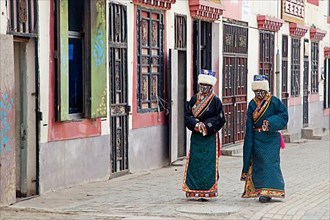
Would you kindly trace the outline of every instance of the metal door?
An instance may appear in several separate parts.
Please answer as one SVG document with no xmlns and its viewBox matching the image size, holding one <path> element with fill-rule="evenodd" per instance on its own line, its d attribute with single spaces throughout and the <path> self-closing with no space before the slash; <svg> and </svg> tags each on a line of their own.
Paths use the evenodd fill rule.
<svg viewBox="0 0 330 220">
<path fill-rule="evenodd" d="M 282 93 L 281 98 L 283 103 L 287 108 L 288 106 L 288 95 L 289 97 L 288 88 L 288 36 L 283 35 L 285 36 L 282 37 Z"/>
<path fill-rule="evenodd" d="M 128 105 L 127 88 L 127 44 L 127 13 L 126 6 L 109 2 L 109 73 L 110 83 L 109 87 L 110 101 L 110 116 L 111 146 L 112 144 L 111 153 L 111 167 L 112 173 L 126 173 L 128 170 L 128 114 L 130 110 L 130 106 Z"/>
<path fill-rule="evenodd" d="M 247 105 L 246 82 L 247 78 L 247 57 L 224 57 L 224 69 L 223 73 L 224 78 L 223 89 L 223 96 L 222 101 L 226 119 L 227 122 L 223 128 L 222 143 L 225 144 L 235 143 L 244 139 L 245 122 L 245 118 Z"/>
<path fill-rule="evenodd" d="M 222 130 L 222 144 L 233 144 L 241 141 L 244 139 L 245 123 L 247 104 L 247 66 L 248 58 L 247 54 L 248 48 L 247 49 L 248 41 L 248 27 L 240 26 L 229 24 L 224 24 L 224 34 L 223 43 L 224 47 L 223 70 L 223 96 L 222 98 L 223 106 L 227 123 L 225 125 Z"/>
<path fill-rule="evenodd" d="M 306 58 L 304 58 L 304 64 L 303 81 L 303 127 L 307 127 L 308 125 L 308 111 L 309 113 L 308 106 L 308 94 L 309 96 L 308 85 L 309 81 L 308 78 L 309 68 L 309 64 L 308 57 Z"/>
<path fill-rule="evenodd" d="M 35 41 L 31 39 L 27 41 L 16 40 L 14 44 L 15 79 L 16 95 L 16 141 L 17 139 L 16 148 L 16 198 L 32 196 L 37 194 L 37 161 L 36 157 L 37 153 L 37 124 L 36 109 L 37 105 L 36 79 L 35 61 L 33 57 L 35 57 Z"/>
</svg>

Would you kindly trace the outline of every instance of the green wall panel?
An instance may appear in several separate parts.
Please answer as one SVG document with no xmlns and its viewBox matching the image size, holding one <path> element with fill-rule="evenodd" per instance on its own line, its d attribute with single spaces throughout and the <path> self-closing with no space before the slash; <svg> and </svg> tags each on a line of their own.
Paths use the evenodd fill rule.
<svg viewBox="0 0 330 220">
<path fill-rule="evenodd" d="M 59 60 L 59 81 L 60 85 L 58 97 L 59 97 L 59 120 L 64 121 L 69 120 L 69 108 L 68 110 L 69 104 L 69 70 L 68 47 L 68 0 L 61 0 L 59 9 L 60 11 L 59 26 L 60 38 L 59 42 L 60 48 L 59 55 L 60 59 Z"/>
<path fill-rule="evenodd" d="M 106 38 L 106 18 L 105 7 L 106 5 L 105 0 L 92 0 L 91 3 L 91 118 L 106 117 L 107 115 L 107 83 L 106 60 L 106 53 L 107 49 Z"/>
</svg>

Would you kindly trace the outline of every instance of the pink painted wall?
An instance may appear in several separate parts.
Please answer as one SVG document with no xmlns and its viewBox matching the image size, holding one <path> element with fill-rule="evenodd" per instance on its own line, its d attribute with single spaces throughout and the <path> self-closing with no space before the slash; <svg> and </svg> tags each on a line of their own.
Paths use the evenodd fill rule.
<svg viewBox="0 0 330 220">
<path fill-rule="evenodd" d="M 242 0 L 225 0 L 227 1 L 222 1 L 221 4 L 225 6 L 225 10 L 223 14 L 223 17 L 230 18 L 238 20 L 241 20 L 242 18 Z"/>
<path fill-rule="evenodd" d="M 0 83 L 0 207 L 14 203 L 16 199 L 16 181 L 15 166 L 16 168 L 15 157 L 15 93 L 14 68 L 13 39 L 11 35 L 0 35 Z"/>
</svg>

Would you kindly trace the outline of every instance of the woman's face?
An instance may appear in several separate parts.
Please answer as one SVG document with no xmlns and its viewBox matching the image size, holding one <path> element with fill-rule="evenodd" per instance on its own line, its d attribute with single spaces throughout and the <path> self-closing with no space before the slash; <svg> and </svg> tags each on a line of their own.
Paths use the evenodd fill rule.
<svg viewBox="0 0 330 220">
<path fill-rule="evenodd" d="M 207 93 L 211 90 L 212 86 L 211 85 L 203 84 L 199 84 L 199 91 L 202 93 Z"/>
<path fill-rule="evenodd" d="M 255 93 L 255 97 L 260 100 L 262 100 L 265 96 L 267 92 L 263 90 L 255 90 L 254 93 Z"/>
</svg>

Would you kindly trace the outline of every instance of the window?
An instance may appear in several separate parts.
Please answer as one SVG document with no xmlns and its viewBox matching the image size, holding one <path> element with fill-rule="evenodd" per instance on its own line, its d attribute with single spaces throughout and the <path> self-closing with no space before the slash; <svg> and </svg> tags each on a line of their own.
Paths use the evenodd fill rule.
<svg viewBox="0 0 330 220">
<path fill-rule="evenodd" d="M 324 108 L 330 108 L 330 58 L 326 59 L 324 59 Z"/>
<path fill-rule="evenodd" d="M 97 0 L 93 1 L 85 0 L 78 1 L 74 0 L 55 0 L 56 15 L 55 34 L 56 66 L 57 86 L 56 84 L 57 120 L 61 121 L 75 120 L 85 118 L 94 118 L 103 117 L 107 115 L 106 104 L 106 39 L 105 0 Z"/>
<path fill-rule="evenodd" d="M 186 16 L 175 15 L 175 22 L 174 20 L 175 26 L 175 48 L 179 50 L 186 50 L 187 39 L 186 20 Z"/>
<path fill-rule="evenodd" d="M 195 93 L 198 92 L 198 75 L 202 69 L 212 70 L 212 24 L 213 23 L 200 20 L 194 20 L 193 23 L 193 67 L 194 79 L 193 89 Z"/>
<path fill-rule="evenodd" d="M 311 93 L 314 94 L 318 93 L 318 80 L 319 74 L 318 69 L 319 65 L 319 49 L 318 42 L 312 42 L 311 45 Z"/>
<path fill-rule="evenodd" d="M 260 31 L 260 39 L 259 45 L 260 49 L 259 54 L 259 74 L 261 75 L 265 75 L 268 77 L 270 92 L 273 93 L 274 87 L 274 52 L 274 33 L 272 32 Z"/>
<path fill-rule="evenodd" d="M 138 89 L 137 93 L 138 105 L 138 112 L 143 112 L 158 111 L 158 99 L 164 99 L 163 91 L 164 89 L 164 58 L 163 49 L 164 33 L 163 16 L 162 12 L 148 9 L 138 8 L 137 11 L 137 56 Z"/>
<path fill-rule="evenodd" d="M 292 46 L 291 65 L 291 96 L 297 97 L 300 93 L 300 46 L 300 39 L 294 38 L 292 38 Z"/>
</svg>

